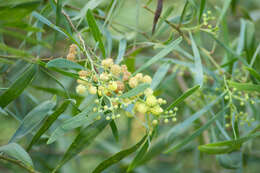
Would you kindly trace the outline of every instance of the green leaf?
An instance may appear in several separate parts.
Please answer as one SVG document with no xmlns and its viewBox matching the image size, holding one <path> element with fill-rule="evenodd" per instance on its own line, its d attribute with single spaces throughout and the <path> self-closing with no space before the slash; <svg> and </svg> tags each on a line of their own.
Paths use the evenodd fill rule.
<svg viewBox="0 0 260 173">
<path fill-rule="evenodd" d="M 58 68 L 73 69 L 83 70 L 84 68 L 83 66 L 79 65 L 79 64 L 68 60 L 63 58 L 56 58 L 56 59 L 49 61 L 46 65 L 47 68 Z"/>
<path fill-rule="evenodd" d="M 14 5 L 11 4 L 11 2 L 7 2 L 10 0 L 6 1 L 4 1 L 4 2 L 0 4 L 0 19 L 1 19 L 0 23 L 18 22 L 19 22 L 32 12 L 39 4 L 39 1 L 35 1 L 23 3 L 17 3 Z"/>
<path fill-rule="evenodd" d="M 189 89 L 178 98 L 170 105 L 168 106 L 167 110 L 169 110 L 173 108 L 183 101 L 191 95 L 200 88 L 200 85 L 198 85 L 194 86 L 195 87 Z"/>
<path fill-rule="evenodd" d="M 200 22 L 203 12 L 205 8 L 206 2 L 206 0 L 201 0 L 200 5 L 199 17 L 198 22 Z"/>
<path fill-rule="evenodd" d="M 245 91 L 249 91 L 253 92 L 255 91 L 260 93 L 260 85 L 257 85 L 249 83 L 240 83 L 229 81 L 228 82 L 229 86 L 236 88 L 239 90 Z"/>
<path fill-rule="evenodd" d="M 61 30 L 60 28 L 52 23 L 47 19 L 43 16 L 35 11 L 33 13 L 32 11 L 32 16 L 33 16 L 43 23 L 47 25 L 55 30 L 59 32 L 63 35 L 69 38 L 69 35 Z"/>
<path fill-rule="evenodd" d="M 131 147 L 127 149 L 121 151 L 112 156 L 101 163 L 97 166 L 93 172 L 94 173 L 99 173 L 101 172 L 112 165 L 118 162 L 129 155 L 137 150 L 143 143 L 146 140 L 147 136 L 146 134 L 138 143 Z"/>
<path fill-rule="evenodd" d="M 242 155 L 241 154 L 240 152 L 234 152 L 236 153 L 225 154 L 221 154 L 216 156 L 217 159 L 221 166 L 227 169 L 236 169 L 240 167 L 240 163 L 241 159 L 238 154 Z"/>
<path fill-rule="evenodd" d="M 20 161 L 24 164 L 30 167 L 33 167 L 33 163 L 31 157 L 29 155 L 19 144 L 15 143 L 10 143 L 6 145 L 0 147 L 0 152 L 2 152 L 8 155 L 9 156 L 14 158 Z"/>
<path fill-rule="evenodd" d="M 144 83 L 139 85 L 135 88 L 134 88 L 120 96 L 121 98 L 125 98 L 132 97 L 138 95 L 138 94 L 143 92 L 148 88 L 150 87 L 150 84 Z"/>
<path fill-rule="evenodd" d="M 54 107 L 56 103 L 56 101 L 52 100 L 48 101 L 46 101 L 37 106 L 28 113 L 22 121 L 19 127 L 16 131 L 15 133 L 10 140 L 10 142 L 16 141 L 18 139 L 22 137 L 31 132 L 34 128 L 38 126 L 41 122 L 48 114 Z"/>
<path fill-rule="evenodd" d="M 94 38 L 97 43 L 98 41 L 98 45 L 102 53 L 103 57 L 107 56 L 106 55 L 105 49 L 102 41 L 102 35 L 97 25 L 94 17 L 91 10 L 89 9 L 88 9 L 86 17 L 87 17 L 87 21 L 91 32 L 92 33 Z"/>
<path fill-rule="evenodd" d="M 37 70 L 36 65 L 32 65 L 20 76 L 19 76 L 17 80 L 0 96 L 0 107 L 4 108 L 5 107 L 11 102 L 18 97 L 31 82 L 33 80 Z"/>
<path fill-rule="evenodd" d="M 217 26 L 221 23 L 223 19 L 226 14 L 227 10 L 228 10 L 232 0 L 225 0 L 224 3 L 223 7 L 219 16 L 218 20 L 217 21 L 217 25 L 216 23 Z"/>
<path fill-rule="evenodd" d="M 127 45 L 127 41 L 125 39 L 121 39 L 119 42 L 118 55 L 116 60 L 116 64 L 120 64 L 120 63 L 123 59 L 123 57 L 125 53 Z"/>
<path fill-rule="evenodd" d="M 194 56 L 194 65 L 195 81 L 197 85 L 198 83 L 201 87 L 203 84 L 203 68 L 200 55 L 199 51 L 195 42 L 193 38 L 191 33 L 189 31 L 190 41 L 191 39 L 192 48 Z"/>
<path fill-rule="evenodd" d="M 161 59 L 167 55 L 182 41 L 182 37 L 179 37 L 179 38 L 175 40 L 164 48 L 164 49 L 157 54 L 148 61 L 142 65 L 139 69 L 138 69 L 132 74 L 134 75 L 144 70 L 149 67 L 153 64 Z"/>
<path fill-rule="evenodd" d="M 85 126 L 90 124 L 94 122 L 99 114 L 100 113 L 93 113 L 86 112 L 82 112 L 76 116 L 69 119 L 65 121 L 59 126 L 57 127 L 51 135 L 47 142 L 47 144 L 50 144 L 54 142 L 59 138 L 61 137 L 66 133 L 74 129 L 82 126 L 85 125 Z M 89 113 L 88 117 L 87 115 Z"/>
<path fill-rule="evenodd" d="M 60 168 L 68 161 L 70 160 L 78 154 L 84 149 L 91 144 L 94 140 L 103 130 L 110 122 L 103 118 L 101 120 L 97 120 L 97 121 L 81 130 L 77 137 L 75 139 L 65 153 L 63 157 L 56 167 L 53 171 L 53 173 L 54 173 Z"/>
<path fill-rule="evenodd" d="M 202 145 L 201 144 L 198 148 L 200 151 L 205 152 L 209 154 L 222 154 L 229 153 L 236 150 L 239 150 L 242 144 L 253 138 L 258 137 L 260 136 L 260 132 L 256 132 L 256 133 L 248 135 L 244 137 L 238 139 L 225 141 L 213 143 Z"/>
<path fill-rule="evenodd" d="M 162 65 L 161 65 L 154 75 L 152 80 L 151 87 L 153 90 L 157 88 L 157 87 L 161 82 L 166 75 L 170 67 L 171 66 L 167 63 L 166 63 Z"/>
<path fill-rule="evenodd" d="M 155 132 L 155 130 L 153 130 L 152 135 L 147 138 L 145 143 L 141 148 L 133 160 L 128 167 L 127 172 L 129 172 L 138 166 L 141 160 L 142 160 L 145 155 L 147 151 L 149 146 L 150 146 L 151 141 L 154 136 Z"/>
<path fill-rule="evenodd" d="M 110 127 L 112 131 L 114 137 L 117 142 L 119 141 L 119 134 L 118 129 L 114 120 L 112 120 L 109 125 L 110 125 Z"/>
<path fill-rule="evenodd" d="M 50 46 L 47 42 L 41 41 L 36 40 L 31 37 L 29 37 L 16 31 L 6 30 L 8 29 L 1 29 L 0 27 L 0 33 L 6 34 L 21 40 L 25 40 L 27 42 L 35 45 L 39 44 L 48 48 L 50 48 Z"/>
<path fill-rule="evenodd" d="M 258 80 L 259 83 L 260 81 L 260 75 L 257 71 L 252 68 L 246 67 L 246 68 L 250 73 L 250 74 Z"/>
<path fill-rule="evenodd" d="M 29 145 L 27 149 L 28 152 L 31 148 L 40 138 L 51 126 L 57 119 L 67 108 L 70 102 L 70 100 L 66 100 L 59 108 L 48 117 L 42 126 L 37 132 L 34 136 Z"/>
<path fill-rule="evenodd" d="M 2 50 L 8 52 L 9 54 L 16 55 L 19 57 L 24 58 L 22 59 L 33 58 L 34 56 L 25 51 L 21 50 L 19 50 L 15 48 L 10 47 L 2 43 L 0 43 L 0 50 Z"/>
<path fill-rule="evenodd" d="M 226 111 L 227 107 L 226 107 L 222 109 L 218 114 L 213 117 L 205 124 L 194 132 L 189 136 L 188 136 L 181 141 L 177 144 L 172 147 L 165 152 L 166 153 L 172 152 L 177 150 L 184 146 L 192 140 L 194 139 L 198 136 L 204 131 L 209 128 L 209 126 L 217 120 L 222 114 L 223 117 L 223 113 Z"/>
</svg>

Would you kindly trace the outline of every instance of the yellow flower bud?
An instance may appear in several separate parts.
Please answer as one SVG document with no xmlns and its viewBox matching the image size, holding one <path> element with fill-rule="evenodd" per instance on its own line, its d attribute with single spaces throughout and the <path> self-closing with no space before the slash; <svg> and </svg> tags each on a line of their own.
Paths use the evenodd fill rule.
<svg viewBox="0 0 260 173">
<path fill-rule="evenodd" d="M 145 95 L 148 96 L 153 94 L 153 90 L 151 88 L 147 88 L 144 92 Z"/>
<path fill-rule="evenodd" d="M 90 73 L 90 72 L 83 70 L 82 70 L 78 72 L 79 76 L 82 77 L 87 77 Z"/>
<path fill-rule="evenodd" d="M 165 101 L 161 98 L 159 98 L 158 101 L 159 104 L 163 104 L 163 101 Z"/>
<path fill-rule="evenodd" d="M 70 52 L 67 56 L 67 60 L 72 61 L 76 60 L 75 59 L 75 54 L 71 53 Z"/>
<path fill-rule="evenodd" d="M 118 90 L 117 89 L 117 82 L 113 81 L 114 82 L 110 82 L 108 86 L 108 89 L 112 91 Z"/>
<path fill-rule="evenodd" d="M 104 81 L 108 81 L 109 79 L 109 77 L 107 73 L 103 73 L 100 75 L 100 79 Z"/>
<path fill-rule="evenodd" d="M 157 100 L 155 96 L 151 95 L 147 96 L 146 100 L 146 104 L 149 106 L 155 106 L 157 104 Z"/>
<path fill-rule="evenodd" d="M 136 108 L 138 112 L 139 112 L 143 114 L 145 114 L 147 111 L 147 107 L 144 103 L 140 103 L 136 106 L 138 107 Z"/>
<path fill-rule="evenodd" d="M 118 76 L 121 72 L 121 67 L 119 65 L 115 64 L 111 66 L 111 73 L 114 75 Z"/>
<path fill-rule="evenodd" d="M 158 105 L 156 106 L 151 108 L 150 110 L 152 114 L 157 115 L 161 115 L 159 114 L 163 113 L 163 109 Z"/>
<path fill-rule="evenodd" d="M 158 120 L 153 120 L 152 123 L 154 126 L 158 125 Z"/>
<path fill-rule="evenodd" d="M 131 73 L 127 71 L 123 73 L 123 81 L 126 81 L 130 78 L 131 74 Z"/>
<path fill-rule="evenodd" d="M 166 123 L 166 124 L 170 121 L 167 119 L 168 118 L 164 119 L 164 123 Z"/>
<path fill-rule="evenodd" d="M 133 88 L 134 88 L 138 85 L 138 81 L 135 77 L 131 77 L 133 78 L 130 78 L 129 82 L 128 82 L 130 87 Z"/>
<path fill-rule="evenodd" d="M 96 94 L 97 92 L 97 88 L 94 86 L 90 86 L 88 90 L 90 94 Z"/>
<path fill-rule="evenodd" d="M 101 62 L 101 64 L 102 66 L 107 69 L 111 67 L 113 64 L 113 59 L 109 58 L 104 60 Z"/>
<path fill-rule="evenodd" d="M 138 81 L 142 81 L 143 77 L 143 74 L 141 73 L 137 73 L 135 76 L 135 77 Z"/>
<path fill-rule="evenodd" d="M 86 91 L 86 87 L 84 85 L 80 84 L 76 87 L 76 92 L 79 94 L 84 94 Z"/>
<path fill-rule="evenodd" d="M 152 82 L 152 78 L 150 76 L 146 75 L 145 75 L 142 80 L 142 82 L 150 84 Z"/>
</svg>

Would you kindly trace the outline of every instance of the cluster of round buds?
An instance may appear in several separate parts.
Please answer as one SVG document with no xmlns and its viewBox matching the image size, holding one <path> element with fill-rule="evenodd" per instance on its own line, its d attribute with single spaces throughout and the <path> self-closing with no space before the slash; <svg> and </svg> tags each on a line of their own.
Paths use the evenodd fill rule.
<svg viewBox="0 0 260 173">
<path fill-rule="evenodd" d="M 135 96 L 127 97 L 120 97 L 125 93 L 139 86 L 138 85 L 146 83 L 149 84 L 152 82 L 152 78 L 148 75 L 145 75 L 141 73 L 137 73 L 136 75 L 132 75 L 128 70 L 127 65 L 119 65 L 114 63 L 112 59 L 108 58 L 109 59 L 102 60 L 97 66 L 97 71 L 83 70 L 78 72 L 79 79 L 77 80 L 78 84 L 75 91 L 79 94 L 83 94 L 87 93 L 97 95 L 98 99 L 95 100 L 95 106 L 93 109 L 94 112 L 108 112 L 105 117 L 107 120 L 119 118 L 121 110 L 127 108 L 130 104 L 133 105 L 133 112 L 140 114 L 146 114 L 152 117 L 150 124 L 156 125 L 162 117 L 162 115 L 173 118 L 173 121 L 177 121 L 176 120 L 173 115 L 174 110 L 168 111 L 163 111 L 162 105 L 166 104 L 166 100 L 160 98 L 156 98 L 154 94 L 153 95 L 153 90 L 149 88 Z"/>
<path fill-rule="evenodd" d="M 212 16 L 212 13 L 209 9 L 205 14 L 204 12 L 202 16 L 203 22 L 203 26 L 207 27 L 212 33 L 216 33 L 218 29 L 218 28 L 217 26 L 213 27 L 211 23 L 210 25 L 211 21 L 215 20 L 215 16 Z"/>
<path fill-rule="evenodd" d="M 67 56 L 67 60 L 74 61 L 75 61 L 75 59 L 77 52 L 77 48 L 76 44 L 72 44 L 71 46 L 70 44 L 69 52 Z"/>
</svg>

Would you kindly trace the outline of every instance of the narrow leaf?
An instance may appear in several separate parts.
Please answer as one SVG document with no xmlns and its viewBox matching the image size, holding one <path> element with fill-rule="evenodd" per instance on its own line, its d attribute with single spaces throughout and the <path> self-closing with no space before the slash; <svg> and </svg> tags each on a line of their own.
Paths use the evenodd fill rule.
<svg viewBox="0 0 260 173">
<path fill-rule="evenodd" d="M 249 91 L 253 92 L 255 91 L 260 93 L 260 85 L 257 85 L 249 83 L 240 83 L 229 81 L 228 84 L 232 87 L 237 88 L 239 90 L 245 91 Z"/>
<path fill-rule="evenodd" d="M 154 34 L 156 27 L 156 25 L 160 17 L 163 7 L 163 0 L 157 0 L 157 6 L 154 17 L 153 23 L 152 34 Z"/>
<path fill-rule="evenodd" d="M 117 142 L 119 141 L 119 134 L 118 129 L 116 125 L 114 120 L 112 120 L 109 125 L 110 125 L 110 127 L 112 131 L 114 137 Z"/>
<path fill-rule="evenodd" d="M 257 71 L 252 68 L 247 67 L 245 68 L 249 71 L 251 75 L 255 77 L 258 81 L 259 83 L 260 81 L 260 75 Z"/>
<path fill-rule="evenodd" d="M 138 143 L 131 147 L 127 149 L 121 151 L 112 156 L 98 165 L 93 172 L 94 173 L 99 173 L 101 172 L 112 165 L 118 162 L 129 155 L 136 151 L 143 143 L 146 140 L 147 136 L 146 134 Z"/>
<path fill-rule="evenodd" d="M 182 37 L 179 37 L 179 38 L 175 40 L 171 43 L 168 45 L 161 51 L 156 55 L 150 59 L 150 60 L 145 63 L 138 69 L 132 74 L 134 75 L 144 70 L 149 67 L 153 64 L 161 59 L 167 55 L 182 41 Z"/>
<path fill-rule="evenodd" d="M 18 77 L 16 81 L 0 96 L 0 107 L 4 108 L 5 107 L 11 102 L 19 96 L 24 90 L 32 81 L 33 80 L 37 70 L 36 65 L 31 65 L 22 75 Z"/>
<path fill-rule="evenodd" d="M 97 43 L 98 41 L 98 45 L 102 53 L 103 57 L 107 56 L 106 55 L 104 46 L 102 40 L 102 35 L 99 29 L 91 10 L 89 9 L 88 8 L 87 15 L 87 19 L 90 30 L 93 35 L 94 38 Z"/>
<path fill-rule="evenodd" d="M 192 46 L 192 48 L 194 56 L 194 63 L 195 81 L 197 85 L 198 83 L 201 87 L 203 84 L 203 68 L 200 55 L 199 51 L 195 42 L 193 38 L 191 33 L 189 33 L 190 38 Z"/>
<path fill-rule="evenodd" d="M 177 144 L 172 147 L 165 152 L 166 153 L 172 152 L 177 150 L 184 146 L 189 142 L 194 139 L 198 136 L 204 131 L 209 128 L 209 126 L 217 120 L 222 114 L 223 117 L 223 114 L 226 110 L 228 108 L 223 108 L 218 114 L 213 117 L 204 125 L 198 129 L 194 132 L 193 131 L 192 135 L 188 136 Z"/>
<path fill-rule="evenodd" d="M 15 143 L 10 143 L 6 145 L 0 147 L 0 152 L 2 152 L 20 161 L 24 164 L 30 167 L 33 167 L 33 163 L 31 157 L 29 155 L 19 144 Z"/>
<path fill-rule="evenodd" d="M 56 58 L 56 59 L 49 61 L 46 65 L 47 68 L 59 68 L 74 69 L 83 70 L 84 68 L 83 66 L 79 65 L 79 64 L 68 60 L 63 58 Z"/>
<path fill-rule="evenodd" d="M 103 118 L 103 119 L 96 121 L 92 124 L 82 129 L 78 135 L 72 143 L 57 166 L 53 171 L 53 173 L 54 173 L 60 168 L 68 161 L 75 157 L 78 154 L 84 149 L 91 144 L 94 140 L 103 130 L 110 122 Z"/>
<path fill-rule="evenodd" d="M 198 21 L 200 22 L 203 12 L 205 8 L 206 2 L 206 0 L 201 0 L 200 5 L 199 17 Z"/>
<path fill-rule="evenodd" d="M 144 83 L 139 85 L 135 88 L 134 88 L 120 96 L 121 98 L 125 98 L 132 97 L 138 95 L 138 94 L 143 92 L 148 88 L 150 87 L 150 84 Z"/>
<path fill-rule="evenodd" d="M 118 54 L 116 61 L 116 64 L 120 64 L 120 63 L 123 59 L 124 54 L 125 54 L 127 43 L 128 42 L 124 39 L 121 39 L 119 43 Z"/>
<path fill-rule="evenodd" d="M 197 89 L 201 88 L 199 87 L 201 86 L 198 85 L 194 86 L 195 87 L 189 89 L 178 98 L 166 109 L 169 110 L 173 108 L 183 101 L 190 96 L 196 91 L 197 91 Z"/>
<path fill-rule="evenodd" d="M 69 100 L 66 100 L 58 109 L 49 116 L 42 126 L 37 132 L 34 136 L 29 145 L 27 149 L 28 152 L 31 148 L 40 138 L 50 127 L 57 119 L 67 108 L 70 102 Z"/>
<path fill-rule="evenodd" d="M 56 103 L 56 101 L 52 100 L 50 101 L 46 101 L 37 106 L 27 114 L 21 123 L 19 127 L 16 131 L 14 135 L 12 137 L 10 141 L 11 142 L 15 141 L 20 138 L 31 132 L 34 128 L 38 126 L 40 123 L 54 107 Z"/>
<path fill-rule="evenodd" d="M 151 87 L 153 90 L 156 89 L 156 88 L 161 82 L 163 80 L 167 73 L 169 68 L 170 68 L 170 65 L 168 63 L 164 63 L 166 64 L 161 65 L 154 75 L 152 80 Z"/>
</svg>

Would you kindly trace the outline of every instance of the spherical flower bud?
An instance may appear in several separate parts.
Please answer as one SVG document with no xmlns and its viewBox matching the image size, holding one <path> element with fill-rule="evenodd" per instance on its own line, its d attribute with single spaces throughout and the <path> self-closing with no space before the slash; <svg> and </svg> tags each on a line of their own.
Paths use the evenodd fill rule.
<svg viewBox="0 0 260 173">
<path fill-rule="evenodd" d="M 138 84 L 138 80 L 134 77 L 130 78 L 130 79 L 128 83 L 131 88 L 135 88 Z"/>
<path fill-rule="evenodd" d="M 97 108 L 95 106 L 93 109 L 93 112 L 96 112 L 97 110 Z"/>
<path fill-rule="evenodd" d="M 111 66 L 111 73 L 114 75 L 118 76 L 121 72 L 121 67 L 119 65 L 115 64 Z"/>
<path fill-rule="evenodd" d="M 117 84 L 114 80 L 113 82 L 110 82 L 108 86 L 108 89 L 112 91 L 118 90 L 117 89 Z"/>
<path fill-rule="evenodd" d="M 90 94 L 96 94 L 97 92 L 97 88 L 94 86 L 90 86 L 88 90 Z"/>
<path fill-rule="evenodd" d="M 104 107 L 104 110 L 108 110 L 108 106 L 106 104 Z"/>
<path fill-rule="evenodd" d="M 138 81 L 142 81 L 143 77 L 143 74 L 141 73 L 137 73 L 135 76 L 135 77 Z"/>
<path fill-rule="evenodd" d="M 116 81 L 117 86 L 117 90 L 114 92 L 118 93 L 120 91 L 124 91 L 125 87 L 123 82 L 119 81 Z"/>
<path fill-rule="evenodd" d="M 121 68 L 122 72 L 128 72 L 127 66 L 125 65 L 121 65 Z"/>
<path fill-rule="evenodd" d="M 122 115 L 118 114 L 117 113 L 116 118 L 120 118 L 120 116 Z"/>
<path fill-rule="evenodd" d="M 177 112 L 178 110 L 178 108 L 176 107 L 174 107 L 174 111 Z"/>
<path fill-rule="evenodd" d="M 177 118 L 175 117 L 171 119 L 173 120 L 171 121 L 176 122 L 177 120 Z"/>
<path fill-rule="evenodd" d="M 110 120 L 110 117 L 108 116 L 106 116 L 106 120 Z"/>
<path fill-rule="evenodd" d="M 81 84 L 76 87 L 76 92 L 79 94 L 84 94 L 86 91 L 86 87 L 83 85 Z"/>
<path fill-rule="evenodd" d="M 103 73 L 100 75 L 100 79 L 104 81 L 108 81 L 109 79 L 109 77 L 107 73 Z"/>
<path fill-rule="evenodd" d="M 152 123 L 154 126 L 158 125 L 158 120 L 153 120 Z"/>
<path fill-rule="evenodd" d="M 88 76 L 90 72 L 83 70 L 82 70 L 78 72 L 78 74 L 80 77 L 84 77 Z"/>
<path fill-rule="evenodd" d="M 146 75 L 145 75 L 142 80 L 142 82 L 150 84 L 152 82 L 152 78 L 150 76 Z"/>
<path fill-rule="evenodd" d="M 75 54 L 71 53 L 70 52 L 67 56 L 67 60 L 72 61 L 76 60 L 75 59 Z"/>
<path fill-rule="evenodd" d="M 151 108 L 150 110 L 152 114 L 157 115 L 161 115 L 159 114 L 163 113 L 163 109 L 158 105 L 156 106 Z"/>
<path fill-rule="evenodd" d="M 111 118 L 114 120 L 116 118 L 115 114 L 114 116 L 113 114 Z"/>
<path fill-rule="evenodd" d="M 144 103 L 140 103 L 136 106 L 138 107 L 136 108 L 138 112 L 139 112 L 143 114 L 145 114 L 147 111 L 147 107 Z"/>
<path fill-rule="evenodd" d="M 161 98 L 159 98 L 158 101 L 159 104 L 163 104 L 163 99 Z"/>
<path fill-rule="evenodd" d="M 166 123 L 166 124 L 170 121 L 167 119 L 168 118 L 164 119 L 164 123 Z"/>
<path fill-rule="evenodd" d="M 229 98 L 227 94 L 224 98 L 226 100 L 230 99 Z"/>
<path fill-rule="evenodd" d="M 126 81 L 130 78 L 131 74 L 131 73 L 127 71 L 123 73 L 123 81 Z"/>
<path fill-rule="evenodd" d="M 76 52 L 77 48 L 77 45 L 75 44 L 71 44 L 69 50 L 71 52 Z"/>
<path fill-rule="evenodd" d="M 146 104 L 149 106 L 155 106 L 157 104 L 157 100 L 155 96 L 151 95 L 147 96 L 146 100 Z"/>
<path fill-rule="evenodd" d="M 113 65 L 113 60 L 111 58 L 107 58 L 109 59 L 102 60 L 101 64 L 103 67 L 108 69 L 109 68 Z"/>
<path fill-rule="evenodd" d="M 99 102 L 99 100 L 97 99 L 95 99 L 95 103 L 98 104 Z"/>
<path fill-rule="evenodd" d="M 151 88 L 147 88 L 144 92 L 145 95 L 148 96 L 153 94 L 153 90 Z"/>
</svg>

